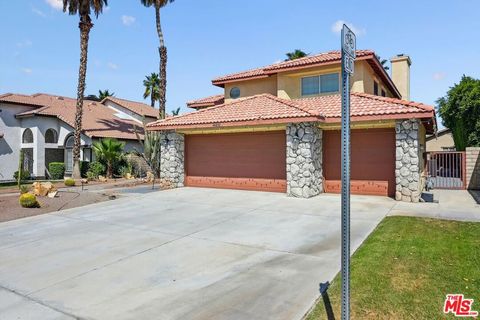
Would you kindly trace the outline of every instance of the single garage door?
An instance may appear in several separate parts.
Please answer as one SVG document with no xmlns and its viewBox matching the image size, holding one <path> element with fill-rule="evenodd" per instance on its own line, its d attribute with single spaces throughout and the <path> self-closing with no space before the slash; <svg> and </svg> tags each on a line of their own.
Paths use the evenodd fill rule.
<svg viewBox="0 0 480 320">
<path fill-rule="evenodd" d="M 267 191 L 286 192 L 286 136 L 285 131 L 276 131 L 272 132 L 198 135 L 186 135 L 185 142 L 185 170 L 186 174 L 185 185 L 192 186 Z"/>
<path fill-rule="evenodd" d="M 394 129 L 377 129 L 351 130 L 351 190 L 352 194 L 380 195 L 393 197 L 395 193 L 395 133 Z M 341 135 L 340 131 L 324 131 L 323 148 L 323 165 L 325 180 L 325 192 L 339 193 L 341 190 Z"/>
</svg>

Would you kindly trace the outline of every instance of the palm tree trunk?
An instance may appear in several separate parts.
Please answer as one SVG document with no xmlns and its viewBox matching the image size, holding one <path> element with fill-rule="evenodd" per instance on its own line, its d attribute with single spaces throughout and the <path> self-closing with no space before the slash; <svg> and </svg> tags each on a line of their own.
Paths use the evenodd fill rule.
<svg viewBox="0 0 480 320">
<path fill-rule="evenodd" d="M 151 102 L 151 107 L 154 108 L 155 106 L 155 101 L 153 93 L 153 89 L 152 87 Z"/>
<path fill-rule="evenodd" d="M 80 27 L 80 62 L 78 78 L 77 99 L 75 117 L 73 156 L 73 179 L 81 179 L 80 162 L 80 156 L 81 136 L 82 126 L 83 104 L 83 100 L 85 89 L 87 63 L 89 33 L 93 25 L 89 16 L 87 15 L 80 18 L 79 29 Z"/>
<path fill-rule="evenodd" d="M 164 44 L 164 39 L 160 21 L 160 7 L 158 4 L 155 6 L 156 16 L 156 27 L 160 45 L 159 48 L 159 55 L 160 59 L 159 70 L 159 76 L 160 80 L 159 89 L 159 114 L 158 119 L 165 119 L 166 91 L 166 77 L 167 55 L 167 49 Z"/>
</svg>

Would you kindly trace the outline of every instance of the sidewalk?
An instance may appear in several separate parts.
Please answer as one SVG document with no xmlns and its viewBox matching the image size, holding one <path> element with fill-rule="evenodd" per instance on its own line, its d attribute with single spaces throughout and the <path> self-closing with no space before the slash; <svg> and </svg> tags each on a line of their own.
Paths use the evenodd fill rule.
<svg viewBox="0 0 480 320">
<path fill-rule="evenodd" d="M 387 215 L 391 216 L 395 215 L 410 216 L 415 216 L 429 218 L 435 218 L 451 220 L 467 221 L 480 222 L 480 204 L 475 200 L 479 198 L 480 191 L 454 190 L 433 190 L 434 198 L 440 202 L 438 203 L 410 203 L 398 202 Z"/>
</svg>

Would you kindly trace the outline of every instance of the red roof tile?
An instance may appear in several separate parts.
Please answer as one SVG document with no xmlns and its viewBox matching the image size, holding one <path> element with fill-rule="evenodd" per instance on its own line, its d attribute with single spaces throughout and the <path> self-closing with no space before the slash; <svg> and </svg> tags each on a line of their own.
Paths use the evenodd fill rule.
<svg viewBox="0 0 480 320">
<path fill-rule="evenodd" d="M 185 128 L 199 128 L 224 126 L 229 127 L 237 126 L 309 121 L 328 122 L 339 122 L 341 115 L 341 95 L 329 95 L 293 100 L 281 99 L 269 94 L 262 94 L 236 100 L 232 102 L 200 110 L 195 112 L 151 123 L 147 126 L 154 130 L 161 130 Z M 434 108 L 430 106 L 419 103 L 397 99 L 381 97 L 360 93 L 351 93 L 351 111 L 352 121 L 417 118 L 434 118 Z"/>
<path fill-rule="evenodd" d="M 261 78 L 265 78 L 273 74 L 280 72 L 313 67 L 314 66 L 318 66 L 341 62 L 341 52 L 337 50 L 308 56 L 302 58 L 281 62 L 258 68 L 236 73 L 234 73 L 219 77 L 212 80 L 212 84 L 222 87 L 225 83 L 243 80 Z M 389 76 L 381 65 L 376 56 L 374 51 L 370 50 L 357 50 L 357 60 L 365 60 L 382 80 L 391 92 L 398 97 L 400 97 L 400 93 Z"/>
<path fill-rule="evenodd" d="M 211 107 L 194 112 L 150 123 L 147 127 L 158 129 L 181 127 L 185 127 L 226 126 L 242 125 L 242 123 L 252 123 L 257 124 L 276 123 L 288 121 L 292 119 L 315 120 L 313 115 L 303 110 L 301 106 L 298 106 L 291 101 L 278 98 L 269 94 L 262 94 L 244 98 L 228 103 Z"/>
<path fill-rule="evenodd" d="M 94 137 L 111 137 L 121 139 L 137 140 L 134 130 L 134 125 L 138 126 L 138 131 L 142 131 L 142 125 L 132 120 L 115 117 L 116 111 L 109 108 L 98 102 L 88 100 L 84 100 L 83 114 L 82 123 L 83 131 L 87 136 Z M 15 116 L 21 117 L 32 116 L 47 116 L 56 117 L 74 128 L 74 124 L 76 103 L 76 99 L 45 94 L 34 94 L 33 96 L 12 94 L 0 96 L 0 102 L 16 103 L 20 104 L 38 106 L 38 108 L 19 113 Z"/>
<path fill-rule="evenodd" d="M 218 94 L 220 95 L 215 95 L 195 100 L 192 100 L 187 102 L 187 106 L 193 108 L 199 108 L 212 106 L 222 104 L 224 103 L 224 95 L 222 94 Z"/>
</svg>

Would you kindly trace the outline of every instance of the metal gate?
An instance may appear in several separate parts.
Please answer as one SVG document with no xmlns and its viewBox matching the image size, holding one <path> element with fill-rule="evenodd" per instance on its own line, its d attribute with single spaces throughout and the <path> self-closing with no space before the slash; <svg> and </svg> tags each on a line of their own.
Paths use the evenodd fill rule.
<svg viewBox="0 0 480 320">
<path fill-rule="evenodd" d="M 466 161 L 465 152 L 458 152 L 454 151 L 450 152 L 447 151 L 443 152 L 426 152 L 426 170 L 429 178 L 432 182 L 433 188 L 442 189 L 465 189 L 465 159 Z"/>
</svg>

